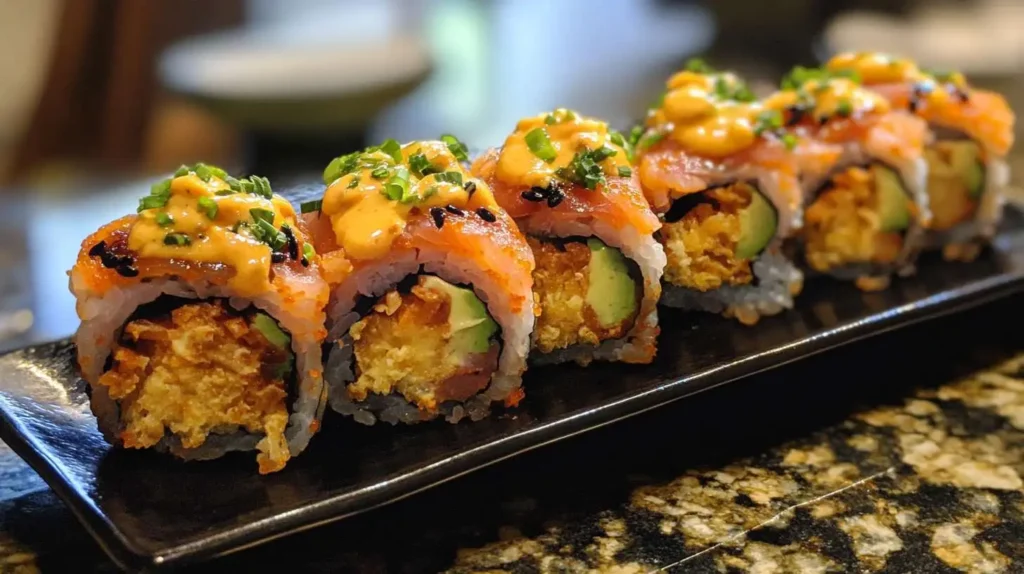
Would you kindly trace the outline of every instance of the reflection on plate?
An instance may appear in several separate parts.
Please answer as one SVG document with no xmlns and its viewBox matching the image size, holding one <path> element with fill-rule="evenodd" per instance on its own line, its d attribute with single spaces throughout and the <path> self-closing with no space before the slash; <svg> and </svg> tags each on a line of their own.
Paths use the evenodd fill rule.
<svg viewBox="0 0 1024 574">
<path fill-rule="evenodd" d="M 823 279 L 811 280 L 798 300 L 798 309 L 745 328 L 720 317 L 663 310 L 659 357 L 649 366 L 606 364 L 586 369 L 570 366 L 532 369 L 524 381 L 529 396 L 518 408 L 474 424 L 430 424 L 397 428 L 363 426 L 331 415 L 309 449 L 279 473 L 261 477 L 252 472 L 250 456 L 240 455 L 203 463 L 183 463 L 155 453 L 111 450 L 99 435 L 89 409 L 84 385 L 72 371 L 73 348 L 67 340 L 31 347 L 0 357 L 0 436 L 42 475 L 120 565 L 134 568 L 182 563 L 218 555 L 374 508 L 522 452 L 630 416 L 715 386 L 874 334 L 990 301 L 1024 289 L 1024 257 L 1013 255 L 1024 240 L 1024 217 L 1014 211 L 994 249 L 972 264 L 947 264 L 926 256 L 916 277 L 896 281 L 888 291 L 864 294 L 850 285 Z"/>
</svg>

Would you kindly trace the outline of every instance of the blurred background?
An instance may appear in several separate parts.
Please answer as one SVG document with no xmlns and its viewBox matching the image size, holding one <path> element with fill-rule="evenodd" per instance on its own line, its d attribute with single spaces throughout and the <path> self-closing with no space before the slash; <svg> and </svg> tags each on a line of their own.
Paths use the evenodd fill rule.
<svg viewBox="0 0 1024 574">
<path fill-rule="evenodd" d="M 70 334 L 78 324 L 66 277 L 82 239 L 103 222 L 132 211 L 151 181 L 181 164 L 202 160 L 235 171 L 268 175 L 278 191 L 297 182 L 314 182 L 330 158 L 391 136 L 401 141 L 454 133 L 476 149 L 499 144 L 519 117 L 566 105 L 625 127 L 640 118 L 668 75 L 692 56 L 703 55 L 717 67 L 737 69 L 764 92 L 794 64 L 815 65 L 837 50 L 876 49 L 913 57 L 926 66 L 961 69 L 978 85 L 1003 91 L 1016 109 L 1022 109 L 1024 2 L 1016 0 L 112 0 L 2 0 L 0 8 L 0 349 Z"/>
</svg>

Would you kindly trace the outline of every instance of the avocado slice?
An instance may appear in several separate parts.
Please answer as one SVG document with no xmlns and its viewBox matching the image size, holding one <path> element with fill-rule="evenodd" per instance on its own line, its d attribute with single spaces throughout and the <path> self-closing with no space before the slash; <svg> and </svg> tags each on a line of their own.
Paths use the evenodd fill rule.
<svg viewBox="0 0 1024 574">
<path fill-rule="evenodd" d="M 877 164 L 873 164 L 870 169 L 874 177 L 877 195 L 877 202 L 882 232 L 893 232 L 902 231 L 908 228 L 910 224 L 911 216 L 908 203 L 909 199 L 904 189 L 901 178 L 890 168 Z"/>
<path fill-rule="evenodd" d="M 598 320 L 604 327 L 614 326 L 631 317 L 637 310 L 637 284 L 630 275 L 626 257 L 617 249 L 609 247 L 598 239 L 591 237 L 586 241 L 591 253 L 589 264 L 589 279 L 586 303 L 593 309 Z"/>
<path fill-rule="evenodd" d="M 980 161 L 974 161 L 967 169 L 965 173 L 965 183 L 967 187 L 967 192 L 969 197 L 974 200 L 979 200 L 984 193 L 985 167 Z"/>
<path fill-rule="evenodd" d="M 449 344 L 455 352 L 467 353 L 484 353 L 489 350 L 491 337 L 496 333 L 498 326 L 488 313 L 486 307 L 471 289 L 454 286 L 435 276 L 423 276 L 420 282 L 422 287 L 447 294 L 450 299 L 449 323 L 451 335 Z"/>
<path fill-rule="evenodd" d="M 740 211 L 740 237 L 737 243 L 736 257 L 740 259 L 752 259 L 762 252 L 776 234 L 778 222 L 778 215 L 772 204 L 756 189 L 748 185 L 751 196 L 751 203 Z"/>
<path fill-rule="evenodd" d="M 252 326 L 257 330 L 272 344 L 283 349 L 289 349 L 290 345 L 290 337 L 279 326 L 276 321 L 269 316 L 263 313 L 256 313 L 253 317 L 252 322 Z"/>
</svg>

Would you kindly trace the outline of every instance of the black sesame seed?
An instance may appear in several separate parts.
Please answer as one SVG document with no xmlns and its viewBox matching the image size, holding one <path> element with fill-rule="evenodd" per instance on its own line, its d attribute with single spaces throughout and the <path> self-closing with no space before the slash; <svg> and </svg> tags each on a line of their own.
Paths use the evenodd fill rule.
<svg viewBox="0 0 1024 574">
<path fill-rule="evenodd" d="M 917 111 L 920 105 L 920 101 L 918 97 L 914 96 L 915 97 L 911 97 L 908 103 L 908 107 L 909 111 L 913 113 Z"/>
<path fill-rule="evenodd" d="M 453 205 L 449 204 L 449 205 L 445 206 L 445 210 L 449 213 L 460 216 L 464 214 L 462 210 L 458 208 Z"/>
<path fill-rule="evenodd" d="M 549 190 L 545 188 L 537 187 L 533 187 L 529 190 L 521 193 L 522 198 L 528 201 L 535 202 L 539 202 L 544 201 L 547 197 Z"/>
<path fill-rule="evenodd" d="M 124 265 L 116 267 L 117 273 L 125 277 L 135 277 L 139 275 L 139 270 L 135 267 L 131 265 Z"/>
<path fill-rule="evenodd" d="M 290 226 L 282 225 L 281 231 L 284 233 L 287 239 L 288 255 L 293 261 L 299 258 L 299 252 L 298 243 Z"/>
<path fill-rule="evenodd" d="M 442 228 L 444 224 L 445 212 L 444 210 L 438 207 L 432 207 L 429 212 L 435 224 L 438 229 Z"/>
<path fill-rule="evenodd" d="M 463 186 L 470 198 L 475 192 L 477 187 L 474 181 L 466 181 Z"/>
<path fill-rule="evenodd" d="M 95 257 L 102 256 L 106 251 L 106 245 L 104 241 L 100 241 L 89 250 L 88 255 L 91 257 Z"/>
<path fill-rule="evenodd" d="M 970 99 L 968 92 L 964 90 L 957 90 L 956 94 L 958 98 L 961 103 L 967 103 Z"/>
<path fill-rule="evenodd" d="M 280 252 L 273 252 L 270 260 L 274 263 L 284 263 L 287 259 L 287 254 Z"/>
<path fill-rule="evenodd" d="M 496 222 L 496 216 L 491 212 L 485 208 L 481 207 L 482 208 L 478 208 L 476 212 L 479 217 L 485 221 L 491 223 Z"/>
<path fill-rule="evenodd" d="M 308 267 L 309 265 L 309 261 L 307 258 L 303 257 L 300 261 L 301 265 L 304 267 Z"/>
<path fill-rule="evenodd" d="M 547 204 L 549 208 L 553 208 L 558 206 L 565 198 L 564 194 L 559 190 L 552 190 L 551 194 L 547 197 Z"/>
</svg>

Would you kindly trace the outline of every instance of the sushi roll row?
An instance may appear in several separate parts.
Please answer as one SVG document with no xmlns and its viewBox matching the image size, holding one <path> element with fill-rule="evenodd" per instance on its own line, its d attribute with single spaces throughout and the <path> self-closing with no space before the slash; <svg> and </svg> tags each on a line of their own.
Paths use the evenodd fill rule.
<svg viewBox="0 0 1024 574">
<path fill-rule="evenodd" d="M 113 445 L 166 451 L 186 460 L 216 458 L 230 451 L 255 451 L 260 474 L 278 471 L 303 450 L 319 428 L 326 407 L 363 424 L 480 420 L 497 404 L 513 407 L 523 399 L 522 377 L 529 365 L 601 361 L 649 364 L 658 348 L 658 305 L 722 314 L 746 325 L 793 307 L 807 272 L 853 281 L 864 290 L 886 288 L 892 276 L 912 273 L 920 250 L 941 249 L 947 259 L 970 260 L 995 232 L 1008 178 L 1005 156 L 1012 144 L 1014 115 L 1000 96 L 970 87 L 960 74 L 936 76 L 907 61 L 871 53 L 838 55 L 821 69 L 795 68 L 772 95 L 758 100 L 740 77 L 695 61 L 667 81 L 665 93 L 640 125 L 623 134 L 603 122 L 564 107 L 521 120 L 501 146 L 470 159 L 466 146 L 453 136 L 402 144 L 393 140 L 336 158 L 325 168 L 323 196 L 296 209 L 261 177 L 236 178 L 210 165 L 184 166 L 141 199 L 136 213 L 111 222 L 86 239 L 69 277 L 81 322 L 76 338 L 78 361 L 100 429 Z"/>
</svg>

